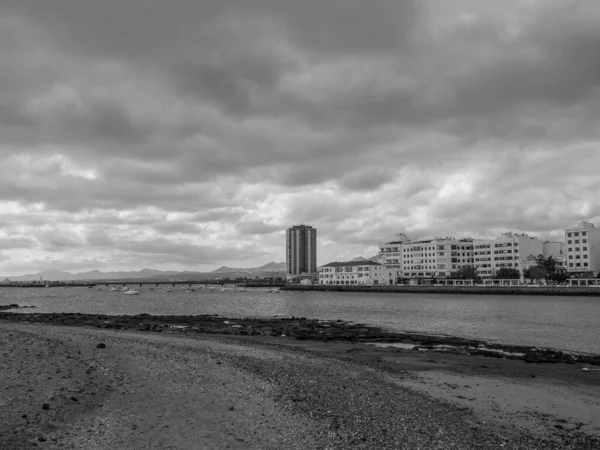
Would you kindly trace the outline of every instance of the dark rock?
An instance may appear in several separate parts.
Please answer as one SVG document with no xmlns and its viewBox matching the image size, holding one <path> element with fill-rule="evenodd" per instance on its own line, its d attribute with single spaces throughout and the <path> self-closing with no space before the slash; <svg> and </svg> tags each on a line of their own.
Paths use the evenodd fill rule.
<svg viewBox="0 0 600 450">
<path fill-rule="evenodd" d="M 45 442 L 48 440 L 44 437 L 39 437 L 38 440 L 40 442 Z"/>
<path fill-rule="evenodd" d="M 42 406 L 43 411 L 44 410 L 48 410 L 50 409 L 50 405 L 46 403 L 45 402 Z"/>
<path fill-rule="evenodd" d="M 104 343 L 101 343 L 97 344 L 96 348 L 98 349 L 102 349 L 106 348 L 106 345 Z"/>
<path fill-rule="evenodd" d="M 78 399 L 76 397 L 72 396 L 70 399 L 75 402 L 78 402 Z"/>
</svg>

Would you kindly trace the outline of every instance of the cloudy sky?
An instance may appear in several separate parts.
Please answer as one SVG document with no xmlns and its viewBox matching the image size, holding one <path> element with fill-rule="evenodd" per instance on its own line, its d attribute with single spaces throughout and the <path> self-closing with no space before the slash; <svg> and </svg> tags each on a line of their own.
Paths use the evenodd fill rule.
<svg viewBox="0 0 600 450">
<path fill-rule="evenodd" d="M 600 2 L 596 0 L 151 0 L 0 0 L 0 275 L 10 275 L 54 268 L 74 271 L 154 268 L 208 270 L 224 264 L 246 268 L 284 259 L 285 228 L 302 222 L 319 228 L 319 262 L 376 253 L 376 244 L 403 231 L 415 239 L 437 235 L 490 237 L 507 230 L 560 239 L 563 229 L 584 218 L 600 221 Z"/>
</svg>

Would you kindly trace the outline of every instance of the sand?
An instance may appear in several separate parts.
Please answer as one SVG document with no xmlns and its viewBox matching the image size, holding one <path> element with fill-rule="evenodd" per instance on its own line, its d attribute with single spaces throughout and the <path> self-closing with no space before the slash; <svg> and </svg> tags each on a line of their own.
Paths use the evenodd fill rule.
<svg viewBox="0 0 600 450">
<path fill-rule="evenodd" d="M 546 449 L 600 449 L 600 372 L 583 372 L 579 364 L 553 363 L 528 363 L 518 360 L 375 347 L 356 343 L 303 341 L 263 336 L 226 336 L 74 327 L 0 322 L 0 448 L 170 449 L 469 449 L 473 448 Z"/>
</svg>

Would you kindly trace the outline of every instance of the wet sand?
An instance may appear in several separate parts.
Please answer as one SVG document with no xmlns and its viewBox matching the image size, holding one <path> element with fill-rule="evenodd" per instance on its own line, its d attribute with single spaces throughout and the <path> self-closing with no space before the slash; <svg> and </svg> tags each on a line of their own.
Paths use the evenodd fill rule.
<svg viewBox="0 0 600 450">
<path fill-rule="evenodd" d="M 394 449 L 499 448 L 522 449 L 600 449 L 600 371 L 582 369 L 599 367 L 579 362 L 527 362 L 521 358 L 506 358 L 435 350 L 382 347 L 341 339 L 299 339 L 278 333 L 234 334 L 192 332 L 182 324 L 155 328 L 142 321 L 140 330 L 79 323 L 75 326 L 33 323 L 31 313 L 0 322 L 0 448 L 63 448 L 294 449 Z M 241 330 L 236 319 L 218 319 L 231 330 Z"/>
</svg>

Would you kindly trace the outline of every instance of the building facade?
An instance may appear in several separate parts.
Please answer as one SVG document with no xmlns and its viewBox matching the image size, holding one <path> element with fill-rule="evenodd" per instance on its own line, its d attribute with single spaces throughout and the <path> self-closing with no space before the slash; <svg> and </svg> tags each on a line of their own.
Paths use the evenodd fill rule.
<svg viewBox="0 0 600 450">
<path fill-rule="evenodd" d="M 384 265 L 368 260 L 362 261 L 334 262 L 325 265 L 318 268 L 318 283 L 321 285 L 382 285 L 387 283 L 386 269 Z"/>
<path fill-rule="evenodd" d="M 581 221 L 576 227 L 565 230 L 566 254 L 566 265 L 568 273 L 596 272 L 600 272 L 600 228 L 589 222 Z"/>
<path fill-rule="evenodd" d="M 286 253 L 287 275 L 287 279 L 307 277 L 316 277 L 317 271 L 317 230 L 311 226 L 303 225 L 297 225 L 288 229 L 286 235 Z"/>
<path fill-rule="evenodd" d="M 473 254 L 473 239 L 456 239 L 448 237 L 443 238 L 436 238 L 429 240 L 423 240 L 410 242 L 403 245 L 403 278 L 444 278 L 449 277 L 463 266 L 470 265 L 474 265 Z"/>
<path fill-rule="evenodd" d="M 565 255 L 565 243 L 557 241 L 544 241 L 543 244 L 543 255 L 546 259 L 551 256 L 556 259 L 557 259 Z"/>
<path fill-rule="evenodd" d="M 387 270 L 386 272 L 388 277 L 388 284 L 397 284 L 403 275 L 403 246 L 409 242 L 410 240 L 407 235 L 402 233 L 397 235 L 397 238 L 392 241 L 380 243 L 379 246 L 379 261 L 384 265 Z"/>
</svg>

